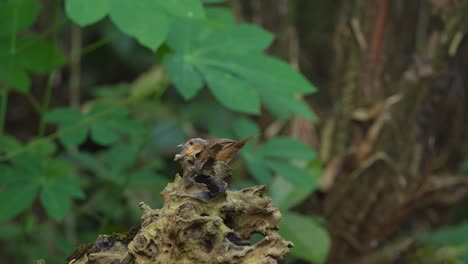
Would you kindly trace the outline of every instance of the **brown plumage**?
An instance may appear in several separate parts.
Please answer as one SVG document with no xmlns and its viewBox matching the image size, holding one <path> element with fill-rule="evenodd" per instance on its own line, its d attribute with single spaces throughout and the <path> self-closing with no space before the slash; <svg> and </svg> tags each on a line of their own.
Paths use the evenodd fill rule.
<svg viewBox="0 0 468 264">
<path fill-rule="evenodd" d="M 185 143 L 181 145 L 182 149 L 180 153 L 181 156 L 188 156 L 192 155 L 196 157 L 199 154 L 201 160 L 204 157 L 214 156 L 216 161 L 221 161 L 227 163 L 229 163 L 235 155 L 247 142 L 253 138 L 253 136 L 247 138 L 237 141 L 229 139 L 221 138 L 223 139 L 211 139 L 207 140 L 199 138 L 194 138 L 190 139 Z"/>
</svg>

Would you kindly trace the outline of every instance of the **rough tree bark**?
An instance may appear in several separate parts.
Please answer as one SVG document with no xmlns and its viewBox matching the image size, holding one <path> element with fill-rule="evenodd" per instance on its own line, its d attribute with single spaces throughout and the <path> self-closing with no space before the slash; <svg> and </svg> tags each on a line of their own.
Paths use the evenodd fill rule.
<svg viewBox="0 0 468 264">
<path fill-rule="evenodd" d="M 280 35 L 271 51 L 295 63 L 319 85 L 320 92 L 308 100 L 319 115 L 318 134 L 307 121 L 294 119 L 289 125 L 291 134 L 320 149 L 321 157 L 325 165 L 325 172 L 321 180 L 321 191 L 325 196 L 318 206 L 315 199 L 308 199 L 298 210 L 317 213 L 317 208 L 325 215 L 333 243 L 328 263 L 370 263 L 375 252 L 383 252 L 386 246 L 406 250 L 392 245 L 392 240 L 413 221 L 437 222 L 444 217 L 436 208 L 452 206 L 468 196 L 468 179 L 457 174 L 457 170 L 466 152 L 466 122 L 468 115 L 466 82 L 468 50 L 468 0 L 365 0 L 319 1 L 297 0 L 252 1 L 232 0 L 243 18 L 257 23 Z M 326 25 L 333 19 L 334 34 L 331 39 L 318 37 L 315 31 L 321 29 L 313 23 Z M 401 263 L 401 259 L 396 257 L 379 263 Z M 324 65 L 330 69 L 329 74 L 319 74 Z M 324 39 L 329 48 L 316 45 Z M 413 244 L 404 240 L 407 250 Z M 427 217 L 426 210 L 432 210 L 431 218 Z M 298 52 L 287 53 L 294 46 Z M 319 53 L 326 54 L 327 61 Z M 294 32 L 293 37 L 287 32 Z"/>
</svg>

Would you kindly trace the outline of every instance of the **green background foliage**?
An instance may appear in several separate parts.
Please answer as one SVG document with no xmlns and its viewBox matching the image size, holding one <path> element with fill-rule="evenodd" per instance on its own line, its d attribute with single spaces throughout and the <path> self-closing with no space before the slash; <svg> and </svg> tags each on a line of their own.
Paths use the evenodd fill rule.
<svg viewBox="0 0 468 264">
<path fill-rule="evenodd" d="M 268 184 L 273 201 L 283 211 L 282 234 L 298 246 L 292 252 L 293 256 L 318 263 L 324 262 L 331 243 L 321 221 L 315 218 L 293 212 L 293 208 L 315 190 L 320 171 L 320 163 L 314 150 L 297 140 L 283 136 L 268 138 L 262 136 L 264 130 L 253 120 L 260 115 L 267 115 L 276 120 L 287 120 L 295 114 L 313 120 L 314 114 L 299 97 L 315 92 L 316 88 L 301 74 L 283 61 L 265 53 L 275 37 L 255 24 L 237 24 L 230 10 L 212 4 L 224 1 L 176 0 L 111 0 L 93 1 L 77 0 L 55 1 L 54 7 L 45 6 L 38 0 L 7 0 L 0 3 L 0 138 L 0 237 L 1 245 L 0 256 L 10 263 L 24 263 L 43 258 L 52 263 L 61 262 L 74 246 L 81 242 L 91 242 L 101 233 L 124 231 L 137 223 L 140 213 L 137 205 L 141 200 L 157 208 L 162 202 L 159 193 L 179 169 L 171 160 L 177 150 L 175 146 L 199 131 L 205 135 L 238 139 L 254 135 L 255 139 L 246 146 L 235 166 L 238 171 L 232 182 L 233 187 Z M 39 126 L 25 137 L 12 132 L 6 119 L 7 112 L 16 111 L 10 101 L 15 93 L 30 103 L 36 115 L 28 121 Z M 68 104 L 62 97 L 67 91 L 58 90 L 56 76 L 65 74 L 76 75 L 70 68 L 80 56 L 91 63 L 82 63 L 81 101 L 79 105 Z M 130 65 L 132 73 L 114 82 L 99 78 L 102 68 L 96 67 L 91 62 L 109 66 L 119 56 L 121 66 Z M 65 37 L 75 29 L 99 37 L 78 50 L 67 51 L 63 46 Z M 34 27 L 41 12 L 52 15 L 49 27 Z"/>
</svg>

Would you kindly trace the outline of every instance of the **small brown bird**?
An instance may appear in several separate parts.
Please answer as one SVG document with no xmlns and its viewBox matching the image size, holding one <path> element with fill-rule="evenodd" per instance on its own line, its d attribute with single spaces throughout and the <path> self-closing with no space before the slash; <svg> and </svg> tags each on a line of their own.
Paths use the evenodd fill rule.
<svg viewBox="0 0 468 264">
<path fill-rule="evenodd" d="M 230 162 L 235 155 L 247 142 L 253 138 L 253 136 L 237 141 L 229 139 L 211 139 L 207 140 L 199 138 L 193 138 L 182 144 L 178 147 L 182 147 L 182 151 L 176 156 L 176 160 L 188 156 L 196 156 L 206 150 L 211 153 L 215 155 L 215 160 L 225 162 L 226 164 Z"/>
</svg>

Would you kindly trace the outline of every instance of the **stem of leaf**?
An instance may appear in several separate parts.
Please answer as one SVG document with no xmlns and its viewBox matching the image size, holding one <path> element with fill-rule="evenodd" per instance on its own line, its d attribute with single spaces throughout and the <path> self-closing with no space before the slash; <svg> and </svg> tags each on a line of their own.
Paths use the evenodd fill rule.
<svg viewBox="0 0 468 264">
<path fill-rule="evenodd" d="M 70 64 L 70 73 L 69 88 L 69 92 L 70 106 L 76 109 L 80 106 L 80 90 L 81 62 L 81 58 L 80 53 L 82 42 L 82 37 L 81 28 L 73 24 L 71 31 L 71 41 Z"/>
<path fill-rule="evenodd" d="M 41 115 L 39 127 L 39 137 L 41 137 L 44 135 L 45 131 L 45 122 L 44 117 L 43 119 L 45 113 L 48 109 L 49 104 L 52 93 L 53 85 L 53 81 L 55 74 L 53 73 L 52 72 L 49 76 L 47 84 L 45 93 L 44 98 L 43 104 L 41 108 Z"/>
<path fill-rule="evenodd" d="M 6 115 L 8 99 L 8 90 L 6 87 L 1 91 L 0 92 L 1 101 L 0 112 L 0 135 L 2 135 L 4 130 L 4 128 L 6 121 Z"/>
<path fill-rule="evenodd" d="M 45 124 L 44 115 L 45 113 L 48 109 L 50 103 L 50 99 L 52 94 L 53 85 L 53 81 L 55 76 L 55 72 L 53 72 L 49 74 L 49 75 L 45 93 L 42 106 L 40 115 L 41 115 L 40 119 L 38 136 L 41 137 L 44 135 L 45 131 Z M 56 26 L 60 23 L 59 19 L 61 10 L 61 5 L 60 0 L 55 0 L 54 19 L 53 28 L 58 27 Z M 54 30 L 52 38 L 54 42 L 58 42 L 59 34 L 58 30 Z"/>
</svg>

